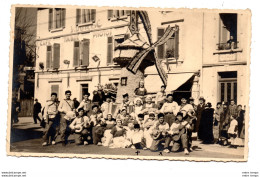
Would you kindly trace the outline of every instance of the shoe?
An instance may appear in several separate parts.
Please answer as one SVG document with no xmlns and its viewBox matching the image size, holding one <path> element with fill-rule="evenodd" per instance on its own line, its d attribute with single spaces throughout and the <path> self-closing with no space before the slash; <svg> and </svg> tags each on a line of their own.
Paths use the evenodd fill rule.
<svg viewBox="0 0 260 177">
<path fill-rule="evenodd" d="M 189 152 L 192 152 L 194 150 L 191 148 L 189 148 Z"/>
<path fill-rule="evenodd" d="M 189 151 L 185 148 L 184 150 L 184 154 L 187 155 L 189 155 Z"/>
<path fill-rule="evenodd" d="M 102 143 L 100 142 L 99 141 L 97 145 L 99 146 L 102 146 Z"/>
<path fill-rule="evenodd" d="M 85 145 L 88 145 L 88 142 L 86 141 L 85 140 L 83 144 Z"/>
<path fill-rule="evenodd" d="M 66 145 L 65 141 L 62 141 L 62 146 L 66 146 Z"/>
<path fill-rule="evenodd" d="M 163 152 L 168 153 L 170 152 L 169 149 L 164 149 Z"/>
<path fill-rule="evenodd" d="M 56 145 L 56 142 L 54 141 L 53 140 L 51 144 L 53 145 Z"/>
<path fill-rule="evenodd" d="M 149 148 L 145 147 L 144 146 L 143 150 L 147 150 Z"/>
<path fill-rule="evenodd" d="M 132 149 L 136 149 L 135 146 L 131 146 Z"/>
<path fill-rule="evenodd" d="M 48 144 L 49 143 L 45 142 L 41 145 L 43 146 L 47 146 Z"/>
</svg>

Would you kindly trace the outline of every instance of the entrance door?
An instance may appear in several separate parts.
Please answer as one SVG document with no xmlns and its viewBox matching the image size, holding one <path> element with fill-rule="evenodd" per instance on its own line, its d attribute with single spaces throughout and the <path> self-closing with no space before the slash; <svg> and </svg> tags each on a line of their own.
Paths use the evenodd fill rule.
<svg viewBox="0 0 260 177">
<path fill-rule="evenodd" d="M 235 102 L 237 102 L 237 72 L 235 71 L 233 72 L 219 72 L 219 101 L 223 102 L 230 102 L 231 99 L 234 99 Z"/>
</svg>

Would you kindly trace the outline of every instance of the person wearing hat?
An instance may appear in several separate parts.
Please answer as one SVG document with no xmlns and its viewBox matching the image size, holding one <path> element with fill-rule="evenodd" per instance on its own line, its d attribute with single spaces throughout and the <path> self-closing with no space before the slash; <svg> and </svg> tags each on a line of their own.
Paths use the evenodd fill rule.
<svg viewBox="0 0 260 177">
<path fill-rule="evenodd" d="M 171 151 L 174 152 L 181 150 L 181 146 L 184 150 L 184 154 L 187 155 L 189 154 L 188 147 L 188 130 L 191 129 L 190 122 L 187 121 L 183 119 L 183 114 L 182 112 L 178 112 L 176 121 L 172 124 L 168 132 L 170 136 L 167 138 L 166 142 L 167 146 L 172 140 L 173 144 Z M 168 152 L 170 152 L 169 149 Z"/>
<path fill-rule="evenodd" d="M 66 90 L 68 91 L 65 91 L 65 96 L 66 98 L 62 100 L 61 101 L 58 108 L 59 111 L 61 116 L 60 125 L 60 133 L 62 145 L 65 146 L 67 142 L 68 132 L 67 131 L 68 127 L 71 122 L 72 121 L 67 118 L 68 116 L 65 117 L 66 114 L 71 111 L 75 111 L 74 104 L 73 100 L 71 100 L 71 95 L 72 95 L 70 90 Z"/>
<path fill-rule="evenodd" d="M 84 115 L 89 115 L 91 110 L 92 104 L 91 100 L 89 99 L 90 93 L 86 92 L 88 93 L 86 93 L 83 95 L 83 99 L 77 109 L 77 111 L 81 108 L 83 108 L 84 112 Z"/>
<path fill-rule="evenodd" d="M 130 112 L 131 110 L 132 105 L 133 107 L 133 103 L 129 100 L 129 96 L 128 93 L 126 93 L 121 96 L 123 96 L 123 100 L 120 106 L 119 107 L 119 111 L 118 112 L 123 109 L 126 109 L 127 113 L 132 113 Z"/>
<path fill-rule="evenodd" d="M 209 144 L 214 143 L 213 128 L 213 120 L 214 110 L 210 102 L 209 102 L 205 105 L 205 109 L 202 111 L 200 124 L 198 134 L 199 139 L 201 139 L 203 144 Z"/>
<path fill-rule="evenodd" d="M 145 101 L 143 112 L 146 116 L 145 119 L 148 117 L 148 113 L 151 112 L 158 112 L 157 106 L 156 104 L 152 102 L 152 96 L 148 95 L 146 98 L 146 103 Z"/>
<path fill-rule="evenodd" d="M 199 130 L 200 123 L 202 111 L 205 109 L 205 101 L 204 97 L 201 96 L 199 99 L 199 103 L 197 107 L 197 113 L 196 111 L 197 118 L 195 126 L 195 132 L 198 132 Z M 198 138 L 200 138 L 199 136 Z"/>
<path fill-rule="evenodd" d="M 173 96 L 172 94 L 168 94 L 167 97 L 167 102 L 165 102 L 160 110 L 160 112 L 164 113 L 165 117 L 164 115 L 165 122 L 167 122 L 171 127 L 171 124 L 175 121 L 175 117 L 178 111 L 179 111 L 179 107 L 177 103 L 178 102 L 173 101 Z"/>
<path fill-rule="evenodd" d="M 106 101 L 101 105 L 101 109 L 103 116 L 103 117 L 107 117 L 107 114 L 112 114 L 112 109 L 113 103 L 111 99 L 111 95 L 109 94 L 107 95 L 106 96 Z"/>
<path fill-rule="evenodd" d="M 138 115 L 138 114 L 143 113 L 144 105 L 143 107 L 143 102 L 141 98 L 137 97 L 137 99 L 136 97 L 134 101 L 133 112 L 131 113 L 134 118 L 137 119 Z"/>
<path fill-rule="evenodd" d="M 58 133 L 59 128 L 58 127 L 59 122 L 58 113 L 58 109 L 57 94 L 55 93 L 51 93 L 51 99 L 47 101 L 43 111 L 43 117 L 46 122 L 46 125 L 43 137 L 43 141 L 44 141 L 42 145 L 45 146 L 47 146 L 49 141 L 49 137 L 51 137 L 51 144 L 54 145 L 56 144 L 55 140 Z M 55 130 L 56 132 L 51 133 L 51 130 Z"/>
<path fill-rule="evenodd" d="M 161 89 L 156 95 L 155 104 L 157 105 L 158 109 L 162 109 L 161 108 L 164 103 L 166 98 L 166 92 L 165 91 L 166 87 L 167 86 L 163 85 L 162 84 Z"/>
<path fill-rule="evenodd" d="M 37 120 L 39 120 L 40 123 L 41 121 L 41 120 L 38 115 L 41 111 L 42 106 L 41 105 L 38 101 L 37 97 L 35 100 L 35 102 L 33 110 L 33 114 L 34 124 L 37 124 Z"/>
<path fill-rule="evenodd" d="M 194 98 L 192 97 L 190 97 L 189 100 L 189 104 L 191 104 L 192 105 L 195 112 L 196 114 L 197 110 L 197 106 L 194 102 Z"/>
</svg>

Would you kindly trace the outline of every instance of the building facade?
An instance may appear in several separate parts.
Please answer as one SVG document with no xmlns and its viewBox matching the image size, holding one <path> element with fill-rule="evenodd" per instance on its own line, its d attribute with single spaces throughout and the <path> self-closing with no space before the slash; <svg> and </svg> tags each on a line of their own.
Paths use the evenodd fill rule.
<svg viewBox="0 0 260 177">
<path fill-rule="evenodd" d="M 152 37 L 154 42 L 158 40 L 164 33 L 165 29 L 169 26 L 179 28 L 172 37 L 164 44 L 156 48 L 156 53 L 162 65 L 168 76 L 167 92 L 173 92 L 177 101 L 182 97 L 188 97 L 193 96 L 197 101 L 200 96 L 204 96 L 206 99 L 214 104 L 219 101 L 228 101 L 234 98 L 238 103 L 246 104 L 249 84 L 248 80 L 249 72 L 248 68 L 249 60 L 249 42 L 250 17 L 247 13 L 239 14 L 235 12 L 227 14 L 228 13 L 193 11 L 183 11 L 179 10 L 173 11 L 159 11 L 155 9 L 148 12 L 149 17 L 152 29 Z M 36 61 L 35 74 L 35 96 L 41 102 L 45 102 L 50 96 L 51 92 L 57 92 L 59 100 L 65 97 L 64 92 L 68 89 L 72 91 L 72 97 L 81 100 L 84 93 L 89 92 L 92 97 L 92 92 L 97 89 L 97 85 L 111 84 L 115 86 L 119 84 L 125 84 L 120 77 L 121 67 L 112 61 L 115 47 L 131 36 L 128 26 L 130 18 L 129 14 L 129 10 L 103 9 L 95 9 L 57 8 L 49 9 L 45 8 L 43 9 L 38 9 L 37 20 L 37 53 L 38 57 Z M 150 66 L 145 71 L 145 85 L 150 95 L 159 91 L 162 83 L 154 66 Z M 139 27 L 141 35 L 145 38 L 146 36 L 143 25 L 140 23 Z"/>
</svg>

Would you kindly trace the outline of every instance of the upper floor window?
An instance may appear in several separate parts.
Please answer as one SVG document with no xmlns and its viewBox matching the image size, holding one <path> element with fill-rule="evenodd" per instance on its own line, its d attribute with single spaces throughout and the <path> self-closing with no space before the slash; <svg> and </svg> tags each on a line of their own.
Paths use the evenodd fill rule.
<svg viewBox="0 0 260 177">
<path fill-rule="evenodd" d="M 108 10 L 108 17 L 109 21 L 111 19 L 118 19 L 126 17 L 129 15 L 130 15 L 130 11 L 128 10 Z"/>
<path fill-rule="evenodd" d="M 66 9 L 62 8 L 52 8 L 54 9 L 49 9 L 49 24 L 48 26 L 49 30 L 53 30 L 63 28 L 65 27 L 66 11 Z"/>
<path fill-rule="evenodd" d="M 225 50 L 236 49 L 238 41 L 237 40 L 237 14 L 231 13 L 222 13 L 218 15 L 220 15 L 219 28 L 219 37 L 218 50 Z"/>
<path fill-rule="evenodd" d="M 60 65 L 60 45 L 59 43 L 55 43 L 51 46 L 47 46 L 46 63 L 46 69 L 59 69 Z"/>
<path fill-rule="evenodd" d="M 157 48 L 157 54 L 159 59 L 170 58 L 178 59 L 179 55 L 179 28 L 168 40 L 165 44 L 159 45 Z M 157 36 L 159 40 L 163 35 L 165 31 L 165 29 L 164 28 L 160 28 L 158 29 L 157 30 Z"/>
<path fill-rule="evenodd" d="M 89 66 L 89 58 L 90 40 L 88 39 L 84 39 L 81 41 L 74 41 L 74 49 L 73 62 L 73 66 Z"/>
<path fill-rule="evenodd" d="M 95 22 L 96 18 L 96 9 L 77 9 L 76 12 L 76 25 L 85 24 L 91 24 Z"/>
</svg>

